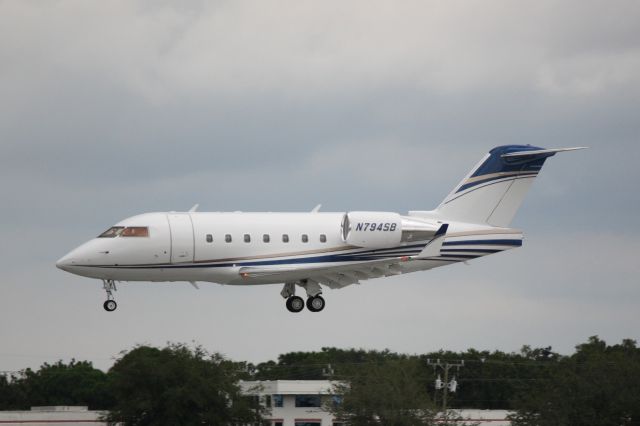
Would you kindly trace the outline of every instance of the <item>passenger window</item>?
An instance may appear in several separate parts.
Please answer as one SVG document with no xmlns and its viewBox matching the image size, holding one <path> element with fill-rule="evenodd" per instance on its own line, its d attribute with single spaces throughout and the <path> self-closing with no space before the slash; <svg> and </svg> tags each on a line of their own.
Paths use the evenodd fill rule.
<svg viewBox="0 0 640 426">
<path fill-rule="evenodd" d="M 206 236 L 206 240 L 208 243 L 212 243 L 213 241 L 213 239 L 212 234 L 207 234 Z"/>
<path fill-rule="evenodd" d="M 250 243 L 251 239 L 250 234 L 244 234 L 244 242 L 246 243 Z"/>
<path fill-rule="evenodd" d="M 263 241 L 264 243 L 268 243 L 270 242 L 270 238 L 269 234 L 264 234 L 263 237 Z"/>
<path fill-rule="evenodd" d="M 147 237 L 149 236 L 149 232 L 148 227 L 126 227 L 120 234 L 120 236 L 125 237 Z"/>
<path fill-rule="evenodd" d="M 308 241 L 308 235 L 306 234 L 302 234 L 302 241 L 303 243 L 307 243 Z"/>
<path fill-rule="evenodd" d="M 288 243 L 289 242 L 289 238 L 288 234 L 283 234 L 282 236 L 282 240 L 284 243 Z"/>
<path fill-rule="evenodd" d="M 324 234 L 320 234 L 320 242 L 322 243 L 326 243 L 327 239 L 326 240 L 326 235 Z"/>
<path fill-rule="evenodd" d="M 225 240 L 227 243 L 231 243 L 232 241 L 232 236 L 230 234 L 226 234 L 225 236 Z"/>
</svg>

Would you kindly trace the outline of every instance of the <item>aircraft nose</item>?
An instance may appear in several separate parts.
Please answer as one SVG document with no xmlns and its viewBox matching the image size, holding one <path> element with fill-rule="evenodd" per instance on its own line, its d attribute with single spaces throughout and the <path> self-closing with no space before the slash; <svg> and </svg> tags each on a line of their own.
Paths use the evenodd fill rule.
<svg viewBox="0 0 640 426">
<path fill-rule="evenodd" d="M 61 258 L 56 262 L 56 267 L 62 270 L 64 270 L 66 271 L 70 263 L 70 258 L 69 260 L 66 256 Z"/>
<path fill-rule="evenodd" d="M 69 255 L 71 254 L 67 254 L 56 262 L 56 267 L 62 270 L 69 272 L 75 263 L 75 262 L 74 258 Z"/>
</svg>

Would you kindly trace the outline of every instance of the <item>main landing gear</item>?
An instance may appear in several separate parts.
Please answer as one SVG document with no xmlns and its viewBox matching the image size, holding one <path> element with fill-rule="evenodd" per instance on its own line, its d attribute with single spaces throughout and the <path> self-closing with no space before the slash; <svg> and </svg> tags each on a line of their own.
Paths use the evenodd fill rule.
<svg viewBox="0 0 640 426">
<path fill-rule="evenodd" d="M 292 296 L 286 299 L 286 306 L 289 311 L 295 313 L 302 311 L 304 309 L 305 303 L 303 299 L 301 297 L 297 296 Z"/>
<path fill-rule="evenodd" d="M 117 303 L 114 299 L 112 292 L 117 290 L 114 280 L 106 280 L 106 278 L 103 282 L 103 287 L 107 294 L 107 300 L 103 303 L 103 307 L 106 311 L 110 312 L 114 311 L 117 307 Z"/>
<path fill-rule="evenodd" d="M 282 297 L 286 299 L 286 306 L 289 311 L 294 313 L 301 312 L 305 306 L 304 300 L 300 297 L 295 295 L 295 288 L 296 284 L 304 288 L 307 294 L 306 308 L 311 312 L 319 312 L 323 310 L 325 306 L 325 300 L 321 296 L 322 291 L 320 286 L 316 281 L 308 280 L 304 280 L 294 283 L 285 283 L 282 291 L 281 292 Z"/>
</svg>

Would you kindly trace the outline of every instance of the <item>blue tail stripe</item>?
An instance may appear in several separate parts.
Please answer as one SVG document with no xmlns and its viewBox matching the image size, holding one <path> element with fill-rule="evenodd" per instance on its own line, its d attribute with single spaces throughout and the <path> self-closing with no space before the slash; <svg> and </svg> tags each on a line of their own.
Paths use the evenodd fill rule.
<svg viewBox="0 0 640 426">
<path fill-rule="evenodd" d="M 515 160 L 508 160 L 502 157 L 503 154 L 518 152 L 543 150 L 543 148 L 527 145 L 507 145 L 497 147 L 491 150 L 488 158 L 478 168 L 471 177 L 475 177 L 502 172 L 512 172 L 527 171 L 538 172 L 544 163 L 545 159 L 551 155 L 528 156 L 524 158 Z"/>
<path fill-rule="evenodd" d="M 492 182 L 502 180 L 506 180 L 504 181 L 518 179 L 529 177 L 536 177 L 538 172 L 526 172 L 528 173 L 523 173 L 515 175 L 509 176 L 496 176 L 485 179 L 480 180 L 462 185 L 456 192 L 457 193 L 476 186 L 481 185 Z"/>
</svg>

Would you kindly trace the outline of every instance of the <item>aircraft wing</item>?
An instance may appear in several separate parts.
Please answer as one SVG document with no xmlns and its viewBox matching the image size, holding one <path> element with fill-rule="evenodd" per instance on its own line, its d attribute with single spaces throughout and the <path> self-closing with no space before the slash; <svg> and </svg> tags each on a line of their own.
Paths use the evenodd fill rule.
<svg viewBox="0 0 640 426">
<path fill-rule="evenodd" d="M 345 265 L 322 267 L 315 266 L 307 267 L 276 266 L 262 267 L 244 267 L 240 269 L 239 274 L 244 278 L 276 276 L 292 276 L 291 280 L 302 279 L 310 279 L 333 289 L 341 288 L 353 284 L 358 284 L 362 280 L 401 274 L 403 271 L 398 267 L 401 263 L 409 260 L 409 257 L 398 257 L 378 260 Z"/>
<path fill-rule="evenodd" d="M 403 274 L 401 263 L 411 260 L 410 256 L 399 256 L 378 260 L 374 260 L 366 262 L 352 263 L 334 266 L 319 266 L 315 265 L 294 267 L 290 265 L 254 266 L 242 267 L 239 271 L 240 276 L 246 279 L 264 277 L 277 277 L 283 281 L 312 280 L 334 289 L 341 288 L 353 284 L 358 284 L 362 280 L 394 275 Z M 414 258 L 419 259 L 426 259 L 438 257 L 449 225 L 444 223 L 436 232 L 433 239 L 427 243 L 421 252 Z"/>
</svg>

